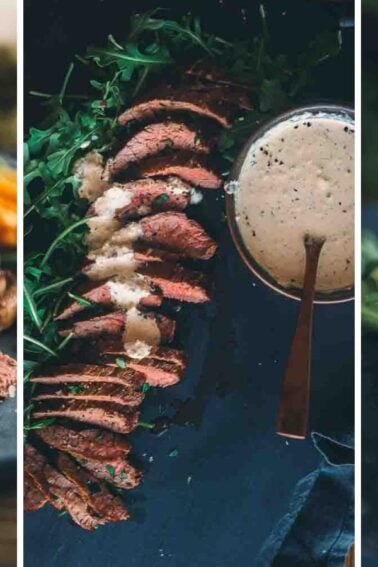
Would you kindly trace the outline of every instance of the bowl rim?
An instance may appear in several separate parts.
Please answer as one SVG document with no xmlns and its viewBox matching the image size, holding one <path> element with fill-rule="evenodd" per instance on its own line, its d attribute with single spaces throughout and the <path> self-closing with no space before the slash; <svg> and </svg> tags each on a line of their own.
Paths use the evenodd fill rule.
<svg viewBox="0 0 378 567">
<path fill-rule="evenodd" d="M 242 168 L 251 146 L 268 131 L 280 123 L 297 115 L 308 112 L 313 114 L 320 113 L 343 115 L 354 122 L 354 108 L 346 104 L 328 103 L 316 103 L 297 106 L 278 114 L 274 117 L 265 121 L 250 136 L 234 162 L 226 183 L 238 180 Z M 277 282 L 253 257 L 245 245 L 236 220 L 234 195 L 224 190 L 226 206 L 227 223 L 235 246 L 246 267 L 261 281 L 272 290 L 288 298 L 300 301 L 302 297 L 302 289 L 296 288 L 286 288 Z M 327 292 L 316 292 L 314 300 L 315 304 L 335 304 L 348 302 L 354 300 L 354 285 L 353 287 Z"/>
</svg>

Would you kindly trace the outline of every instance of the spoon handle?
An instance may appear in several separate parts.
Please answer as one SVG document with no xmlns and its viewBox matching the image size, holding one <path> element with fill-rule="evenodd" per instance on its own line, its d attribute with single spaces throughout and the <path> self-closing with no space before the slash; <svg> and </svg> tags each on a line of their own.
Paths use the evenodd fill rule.
<svg viewBox="0 0 378 567">
<path fill-rule="evenodd" d="M 294 337 L 292 343 L 285 375 L 277 419 L 277 434 L 302 439 L 306 438 L 309 412 L 311 357 L 312 326 L 313 304 L 318 263 L 324 240 L 307 237 L 305 239 L 306 263 L 302 298 Z"/>
</svg>

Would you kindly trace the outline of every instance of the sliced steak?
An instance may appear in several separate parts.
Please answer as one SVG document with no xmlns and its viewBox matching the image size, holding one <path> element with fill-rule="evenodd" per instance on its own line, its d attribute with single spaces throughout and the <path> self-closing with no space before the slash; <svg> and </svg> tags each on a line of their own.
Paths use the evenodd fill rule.
<svg viewBox="0 0 378 567">
<path fill-rule="evenodd" d="M 142 472 L 126 461 L 118 465 L 117 467 L 102 463 L 97 463 L 80 459 L 77 461 L 96 478 L 107 482 L 118 488 L 125 489 L 132 489 L 139 485 L 142 479 Z"/>
<path fill-rule="evenodd" d="M 98 516 L 91 509 L 89 503 L 83 499 L 75 484 L 51 466 L 46 464 L 45 469 L 45 475 L 51 492 L 61 501 L 74 522 L 83 528 L 90 531 L 106 523 L 105 519 Z"/>
<path fill-rule="evenodd" d="M 48 463 L 46 457 L 39 452 L 35 447 L 28 443 L 24 446 L 24 473 L 29 475 L 38 489 L 49 502 L 52 505 L 60 511 L 63 507 L 63 503 L 53 495 L 50 491 L 44 472 L 45 467 Z"/>
<path fill-rule="evenodd" d="M 127 311 L 119 311 L 100 316 L 94 317 L 88 320 L 75 322 L 72 327 L 60 332 L 61 336 L 66 336 L 72 333 L 75 338 L 95 338 L 101 336 L 123 336 L 125 342 L 145 341 L 152 344 L 158 344 L 171 342 L 174 336 L 175 330 L 175 321 L 161 314 L 155 313 L 145 313 L 134 308 Z"/>
<path fill-rule="evenodd" d="M 209 164 L 207 160 L 202 157 L 189 152 L 182 151 L 170 156 L 162 156 L 152 157 L 145 160 L 138 166 L 138 174 L 142 177 L 154 177 L 175 175 L 194 186 L 206 189 L 219 189 L 222 185 L 222 180 Z"/>
<path fill-rule="evenodd" d="M 177 177 L 172 176 L 164 179 L 139 179 L 123 185 L 122 188 L 129 196 L 129 202 L 123 206 L 114 208 L 114 215 L 121 221 L 133 220 L 151 213 L 171 210 L 182 211 L 190 204 L 192 192 L 192 187 Z"/>
<path fill-rule="evenodd" d="M 179 382 L 182 378 L 186 367 L 176 362 L 152 357 L 148 356 L 141 359 L 132 358 L 127 356 L 124 351 L 112 352 L 112 346 L 108 352 L 101 350 L 100 360 L 104 363 L 113 366 L 117 365 L 117 360 L 122 359 L 128 367 L 136 370 L 142 374 L 149 385 L 157 387 L 166 387 L 171 386 Z"/>
<path fill-rule="evenodd" d="M 57 460 L 57 465 L 60 472 L 75 485 L 82 497 L 96 513 L 100 517 L 112 522 L 120 521 L 128 519 L 130 515 L 120 497 L 113 494 L 107 487 L 105 483 L 100 481 L 76 462 L 71 459 L 66 453 L 59 452 Z"/>
<path fill-rule="evenodd" d="M 16 361 L 7 355 L 0 352 L 0 398 L 5 398 L 14 397 L 16 392 L 17 378 L 17 365 Z"/>
<path fill-rule="evenodd" d="M 118 367 L 112 368 L 103 365 L 91 364 L 84 364 L 74 363 L 45 369 L 44 373 L 38 376 L 33 377 L 29 380 L 33 383 L 48 384 L 56 384 L 69 383 L 73 384 L 89 382 L 98 383 L 104 383 L 119 384 L 125 386 L 133 386 L 137 389 L 140 389 L 145 381 L 144 376 L 130 368 L 122 368 Z"/>
<path fill-rule="evenodd" d="M 188 258 L 207 260 L 213 256 L 217 248 L 217 244 L 196 221 L 188 218 L 184 213 L 174 212 L 169 211 L 147 217 L 139 221 L 143 231 L 142 239 L 145 243 L 162 248 L 166 248 L 173 251 L 177 251 Z"/>
<path fill-rule="evenodd" d="M 177 264 L 148 264 L 138 268 L 138 273 L 142 275 L 153 284 L 157 286 L 161 291 L 164 297 L 190 303 L 201 303 L 210 301 L 210 287 L 208 279 L 203 273 L 189 270 Z"/>
<path fill-rule="evenodd" d="M 24 511 L 29 512 L 36 511 L 42 508 L 48 501 L 47 497 L 43 493 L 38 487 L 31 476 L 25 472 L 24 475 Z"/>
<path fill-rule="evenodd" d="M 165 150 L 169 149 L 174 150 L 184 150 L 202 154 L 209 154 L 213 146 L 213 144 L 203 138 L 199 132 L 183 123 L 168 121 L 160 123 L 150 124 L 146 126 L 140 131 L 131 137 L 125 145 L 116 155 L 114 159 L 110 161 L 109 167 L 112 176 L 116 176 L 121 172 L 129 167 L 133 163 L 138 162 L 148 157 L 161 153 Z"/>
<path fill-rule="evenodd" d="M 170 347 L 162 346 L 160 347 L 153 347 L 149 349 L 148 358 L 159 360 L 176 364 L 182 368 L 186 368 L 187 360 L 185 354 L 182 350 L 172 348 Z M 101 339 L 95 343 L 96 352 L 116 355 L 121 357 L 125 355 L 124 343 L 121 340 L 112 338 L 113 339 Z M 128 362 L 129 356 L 125 360 L 128 369 L 129 367 Z"/>
<path fill-rule="evenodd" d="M 146 382 L 152 386 L 159 387 L 166 387 L 171 386 L 179 382 L 182 378 L 184 372 L 183 368 L 175 363 L 148 357 L 140 360 L 136 359 L 130 359 L 128 363 L 130 367 L 140 372 L 145 376 Z"/>
<path fill-rule="evenodd" d="M 110 491 L 105 483 L 95 483 L 95 477 L 91 484 L 99 488 L 97 491 L 91 494 L 91 505 L 96 511 L 99 516 L 104 518 L 109 522 L 114 522 L 126 520 L 130 518 L 130 514 L 126 508 L 121 498 Z"/>
<path fill-rule="evenodd" d="M 139 418 L 139 412 L 133 409 L 132 411 L 126 411 L 125 407 L 114 403 L 70 400 L 62 402 L 54 400 L 47 402 L 42 402 L 38 408 L 33 413 L 33 418 L 38 419 L 48 417 L 61 417 L 98 426 L 119 433 L 128 433 L 137 427 Z"/>
<path fill-rule="evenodd" d="M 130 308 L 134 306 L 153 307 L 159 307 L 162 302 L 162 295 L 143 282 L 143 278 L 140 277 L 138 282 L 135 278 L 126 279 L 120 278 L 116 278 L 112 281 L 106 282 L 100 285 L 96 284 L 92 284 L 92 288 L 80 296 L 98 306 L 113 306 L 117 308 Z M 60 321 L 68 319 L 86 310 L 87 306 L 82 302 L 74 301 L 65 308 L 54 320 Z M 122 301 L 122 297 L 127 299 Z"/>
<path fill-rule="evenodd" d="M 68 384 L 61 386 L 46 386 L 38 391 L 37 395 L 32 400 L 37 401 L 63 399 L 73 399 L 114 403 L 123 406 L 132 407 L 136 407 L 140 405 L 144 399 L 144 395 L 141 391 L 137 391 L 133 388 L 128 388 L 123 385 L 107 383 L 97 384 L 87 383 L 81 384 Z"/>
<path fill-rule="evenodd" d="M 88 256 L 89 263 L 83 268 L 82 273 L 86 275 L 91 281 L 97 281 L 107 279 L 122 274 L 123 281 L 130 281 L 132 286 L 136 287 L 144 285 L 142 281 L 135 281 L 135 277 L 134 270 L 141 264 L 148 262 L 155 263 L 170 262 L 174 262 L 179 259 L 179 255 L 169 251 L 156 249 L 139 245 L 131 247 L 132 243 L 128 237 L 127 232 L 124 230 L 113 234 L 110 240 L 105 243 L 103 247 L 94 253 L 90 253 Z M 142 297 L 147 297 L 152 294 L 151 290 L 147 288 L 146 292 Z M 121 238 L 127 245 L 120 245 Z"/>
<path fill-rule="evenodd" d="M 99 286 L 94 284 L 93 288 L 86 292 L 81 294 L 81 297 L 86 300 L 89 301 L 95 305 L 104 306 L 112 306 L 112 298 L 110 289 L 108 285 L 104 284 Z M 65 320 L 74 316 L 87 309 L 87 307 L 84 302 L 79 303 L 78 301 L 74 301 L 69 304 L 55 319 L 56 321 Z"/>
<path fill-rule="evenodd" d="M 227 127 L 231 126 L 235 105 L 243 107 L 247 104 L 245 91 L 238 90 L 238 97 L 234 90 L 230 98 L 229 91 L 227 87 L 199 89 L 192 84 L 178 88 L 167 86 L 156 89 L 148 94 L 148 98 L 144 98 L 139 101 L 133 106 L 121 114 L 118 118 L 118 122 L 121 126 L 125 126 L 134 121 L 143 121 L 145 122 L 154 120 L 163 113 L 187 112 L 214 120 L 222 126 Z"/>
<path fill-rule="evenodd" d="M 59 332 L 60 336 L 66 336 L 72 333 L 74 338 L 106 336 L 117 336 L 122 334 L 125 323 L 125 313 L 122 311 L 118 311 L 92 318 L 88 320 L 75 322 L 71 328 Z"/>
<path fill-rule="evenodd" d="M 56 424 L 51 425 L 36 431 L 36 433 L 40 439 L 49 446 L 68 453 L 75 457 L 84 459 L 90 461 L 109 463 L 124 461 L 125 457 L 131 450 L 131 445 L 124 436 L 101 429 L 89 429 L 77 430 Z"/>
</svg>

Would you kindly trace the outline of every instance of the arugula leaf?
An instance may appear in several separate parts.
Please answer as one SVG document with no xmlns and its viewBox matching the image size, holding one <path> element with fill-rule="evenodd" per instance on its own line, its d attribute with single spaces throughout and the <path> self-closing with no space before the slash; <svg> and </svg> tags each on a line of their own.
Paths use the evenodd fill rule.
<svg viewBox="0 0 378 567">
<path fill-rule="evenodd" d="M 126 363 L 124 359 L 119 357 L 116 358 L 116 363 L 119 368 L 124 369 L 126 368 Z"/>
</svg>

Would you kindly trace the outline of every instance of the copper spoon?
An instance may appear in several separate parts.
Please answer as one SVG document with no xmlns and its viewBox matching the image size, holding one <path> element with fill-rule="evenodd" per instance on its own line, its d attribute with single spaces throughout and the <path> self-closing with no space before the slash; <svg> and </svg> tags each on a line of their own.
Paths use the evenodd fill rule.
<svg viewBox="0 0 378 567">
<path fill-rule="evenodd" d="M 314 299 L 316 278 L 319 258 L 325 239 L 306 236 L 304 240 L 306 255 L 306 263 L 302 297 L 295 334 L 292 343 L 284 379 L 284 383 L 279 406 L 276 428 L 278 434 L 292 438 L 305 439 L 307 432 L 309 409 L 310 387 L 311 355 L 313 303 Z"/>
</svg>

